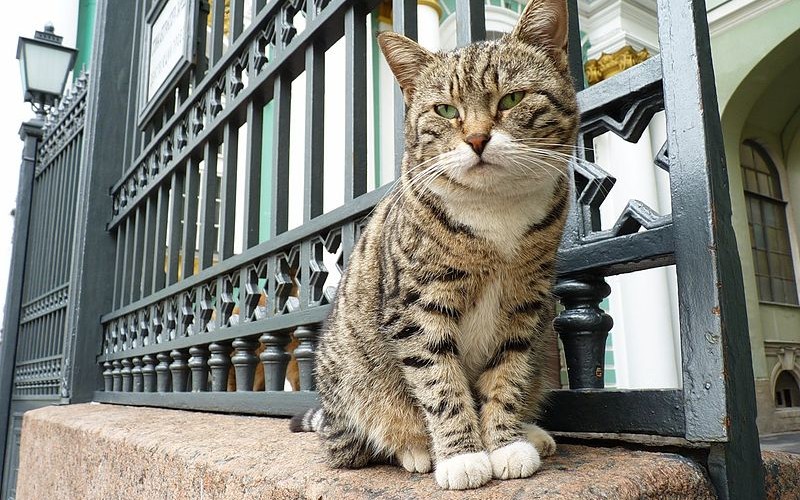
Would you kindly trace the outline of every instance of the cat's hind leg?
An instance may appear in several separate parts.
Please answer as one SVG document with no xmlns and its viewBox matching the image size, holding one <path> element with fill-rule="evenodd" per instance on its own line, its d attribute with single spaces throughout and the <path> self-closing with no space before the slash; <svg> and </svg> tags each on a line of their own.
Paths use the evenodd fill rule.
<svg viewBox="0 0 800 500">
<path fill-rule="evenodd" d="M 534 424 L 528 423 L 523 423 L 522 426 L 528 441 L 535 447 L 541 457 L 545 457 L 553 455 L 556 451 L 556 443 L 550 434 L 540 427 Z"/>
<path fill-rule="evenodd" d="M 343 424 L 342 420 L 326 414 L 323 426 L 319 431 L 326 452 L 329 465 L 334 468 L 362 468 L 368 465 L 374 457 L 374 453 L 370 449 L 367 439 L 352 429 Z"/>
</svg>

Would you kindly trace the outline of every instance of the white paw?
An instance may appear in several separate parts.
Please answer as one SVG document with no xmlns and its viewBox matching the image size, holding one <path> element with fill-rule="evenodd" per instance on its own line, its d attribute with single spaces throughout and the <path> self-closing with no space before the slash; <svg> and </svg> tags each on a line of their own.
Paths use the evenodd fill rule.
<svg viewBox="0 0 800 500">
<path fill-rule="evenodd" d="M 519 441 L 502 447 L 491 452 L 489 456 L 492 467 L 493 476 L 498 479 L 506 479 L 523 478 L 531 476 L 540 466 L 540 459 L 539 454 L 536 449 L 531 443 L 524 441 Z"/>
<path fill-rule="evenodd" d="M 553 455 L 556 450 L 556 443 L 552 437 L 543 429 L 534 424 L 524 424 L 523 426 L 528 440 L 532 443 L 542 458 Z"/>
<path fill-rule="evenodd" d="M 440 487 L 447 489 L 467 489 L 476 488 L 488 482 L 492 477 L 492 467 L 487 452 L 476 452 L 456 455 L 437 463 L 435 473 L 436 480 Z"/>
<path fill-rule="evenodd" d="M 430 456 L 427 450 L 428 449 L 417 448 L 413 449 L 407 449 L 397 453 L 397 457 L 402 466 L 409 472 L 428 473 L 431 469 L 431 463 Z"/>
</svg>

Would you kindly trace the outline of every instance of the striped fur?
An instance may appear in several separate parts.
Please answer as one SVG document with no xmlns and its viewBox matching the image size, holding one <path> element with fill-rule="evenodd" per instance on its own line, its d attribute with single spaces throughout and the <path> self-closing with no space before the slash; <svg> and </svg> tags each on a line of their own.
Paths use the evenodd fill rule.
<svg viewBox="0 0 800 500">
<path fill-rule="evenodd" d="M 293 432 L 316 432 L 320 430 L 324 423 L 324 413 L 321 407 L 312 408 L 301 414 L 295 415 L 290 421 L 290 430 Z"/>
<path fill-rule="evenodd" d="M 320 432 L 330 466 L 356 468 L 378 461 L 393 461 L 411 471 L 428 472 L 435 463 L 437 483 L 448 489 L 475 488 L 493 478 L 527 477 L 538 468 L 540 455 L 554 452 L 555 444 L 543 430 L 523 424 L 535 418 L 542 401 L 555 340 L 552 332 L 554 264 L 569 204 L 568 158 L 575 140 L 578 117 L 575 95 L 566 62 L 566 12 L 563 0 L 531 0 L 515 32 L 498 41 L 479 43 L 452 52 L 432 54 L 399 34 L 381 33 L 380 46 L 403 90 L 407 106 L 402 177 L 396 189 L 378 205 L 353 252 L 316 355 L 316 378 L 324 419 Z M 313 429 L 318 413 L 314 410 L 293 421 L 293 430 Z M 508 110 L 498 109 L 504 94 L 524 91 L 521 102 Z M 490 136 L 481 153 L 465 141 L 473 133 Z M 436 113 L 438 103 L 456 106 L 460 117 L 448 119 Z"/>
</svg>

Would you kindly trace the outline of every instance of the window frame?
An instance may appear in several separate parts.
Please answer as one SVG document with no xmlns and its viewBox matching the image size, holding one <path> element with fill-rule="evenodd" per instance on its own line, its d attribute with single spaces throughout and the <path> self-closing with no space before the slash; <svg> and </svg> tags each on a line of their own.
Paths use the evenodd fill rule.
<svg viewBox="0 0 800 500">
<path fill-rule="evenodd" d="M 783 195 L 785 191 L 779 169 L 773 157 L 765 147 L 754 139 L 745 139 L 740 144 L 739 166 L 742 177 L 742 184 L 752 259 L 758 297 L 760 303 L 794 307 L 800 307 L 800 296 L 797 285 L 798 273 L 795 265 L 794 252 L 787 210 L 788 202 Z M 785 243 L 788 253 L 777 248 L 771 247 L 764 222 L 766 213 L 765 204 L 774 208 L 776 217 L 782 218 L 783 226 L 782 232 L 785 237 Z M 764 173 L 755 164 L 756 156 L 762 160 L 778 197 L 751 189 L 748 185 L 746 172 L 749 170 Z M 778 292 L 773 283 L 773 279 L 786 282 L 788 277 L 773 269 L 772 255 L 788 257 L 792 287 L 794 291 L 793 301 L 791 295 L 791 289 L 788 293 L 785 289 Z M 764 228 L 762 246 L 757 246 L 751 206 L 751 200 L 757 200 L 760 220 L 758 224 Z M 765 252 L 767 256 L 766 261 L 766 275 L 761 271 L 757 252 Z M 745 166 L 745 159 L 743 153 L 746 148 L 752 151 L 754 160 L 751 165 Z M 764 290 L 761 284 L 761 278 L 767 278 L 768 289 Z"/>
</svg>

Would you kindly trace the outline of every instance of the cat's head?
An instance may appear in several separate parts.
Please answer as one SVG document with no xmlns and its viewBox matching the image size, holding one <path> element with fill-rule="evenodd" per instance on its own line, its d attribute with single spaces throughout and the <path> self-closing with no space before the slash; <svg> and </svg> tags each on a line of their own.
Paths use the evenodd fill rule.
<svg viewBox="0 0 800 500">
<path fill-rule="evenodd" d="M 432 53 L 404 36 L 387 31 L 377 36 L 380 47 L 403 92 L 406 104 L 404 180 L 443 194 L 459 192 L 463 194 L 525 192 L 566 173 L 568 156 L 575 141 L 579 116 L 567 60 L 567 16 L 565 0 L 530 0 L 513 32 L 496 41 L 482 42 L 449 52 Z"/>
</svg>

